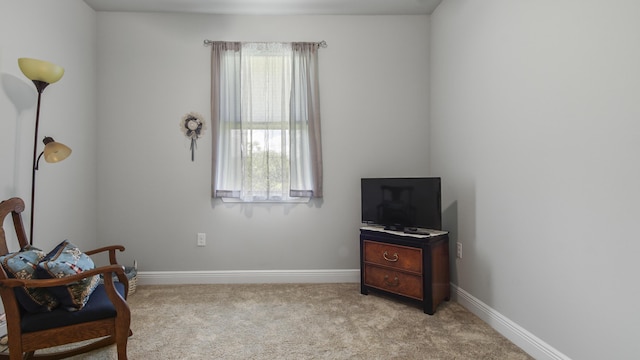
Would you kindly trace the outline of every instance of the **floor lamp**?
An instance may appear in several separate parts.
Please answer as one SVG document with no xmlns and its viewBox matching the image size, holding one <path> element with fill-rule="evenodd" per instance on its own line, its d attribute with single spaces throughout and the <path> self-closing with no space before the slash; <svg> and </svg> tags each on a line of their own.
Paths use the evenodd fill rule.
<svg viewBox="0 0 640 360">
<path fill-rule="evenodd" d="M 43 141 L 45 145 L 44 149 L 38 157 L 38 135 L 41 100 L 42 93 L 47 86 L 60 80 L 64 73 L 64 68 L 45 61 L 28 58 L 19 58 L 18 62 L 20 69 L 26 77 L 33 81 L 38 93 L 35 128 L 33 158 L 31 193 L 31 205 L 30 232 L 29 236 L 31 246 L 33 242 L 34 215 L 35 193 L 35 183 L 39 160 L 44 155 L 46 162 L 58 162 L 63 160 L 70 155 L 71 149 L 65 145 L 56 142 L 50 137 L 45 137 Z"/>
</svg>

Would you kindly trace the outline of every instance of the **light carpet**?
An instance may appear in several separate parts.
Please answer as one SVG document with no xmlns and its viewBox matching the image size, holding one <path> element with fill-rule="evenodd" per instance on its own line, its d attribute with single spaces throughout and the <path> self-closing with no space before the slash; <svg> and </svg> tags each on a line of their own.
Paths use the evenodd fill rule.
<svg viewBox="0 0 640 360">
<path fill-rule="evenodd" d="M 527 354 L 457 303 L 451 301 L 441 304 L 433 316 L 424 314 L 418 305 L 375 294 L 361 295 L 359 284 L 297 284 L 138 286 L 136 291 L 129 299 L 132 316 L 133 336 L 129 338 L 128 353 L 129 359 L 406 359 L 532 359 Z M 74 359 L 112 360 L 116 358 L 115 347 L 111 346 Z"/>
</svg>

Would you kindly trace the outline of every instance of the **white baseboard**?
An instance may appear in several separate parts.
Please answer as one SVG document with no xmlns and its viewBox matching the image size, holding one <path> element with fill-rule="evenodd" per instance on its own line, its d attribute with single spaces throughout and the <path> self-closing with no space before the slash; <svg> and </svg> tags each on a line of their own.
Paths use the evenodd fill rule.
<svg viewBox="0 0 640 360">
<path fill-rule="evenodd" d="M 571 359 L 531 333 L 487 305 L 467 292 L 451 283 L 452 298 L 480 318 L 505 337 L 536 359 L 541 360 L 571 360 Z"/>
<path fill-rule="evenodd" d="M 232 284 L 263 283 L 345 283 L 360 282 L 360 269 L 345 269 L 343 270 L 249 270 L 227 271 L 138 271 L 138 284 L 143 285 L 164 285 L 187 284 Z"/>
</svg>

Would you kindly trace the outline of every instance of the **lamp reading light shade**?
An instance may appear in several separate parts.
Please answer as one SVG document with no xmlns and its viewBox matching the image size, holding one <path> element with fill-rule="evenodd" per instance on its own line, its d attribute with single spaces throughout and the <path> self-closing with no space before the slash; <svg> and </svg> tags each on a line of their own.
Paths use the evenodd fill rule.
<svg viewBox="0 0 640 360">
<path fill-rule="evenodd" d="M 72 150 L 67 146 L 61 143 L 55 142 L 53 138 L 49 137 L 45 137 L 43 141 L 45 145 L 44 152 L 44 159 L 49 163 L 55 163 L 63 160 L 67 158 L 71 154 Z"/>
</svg>

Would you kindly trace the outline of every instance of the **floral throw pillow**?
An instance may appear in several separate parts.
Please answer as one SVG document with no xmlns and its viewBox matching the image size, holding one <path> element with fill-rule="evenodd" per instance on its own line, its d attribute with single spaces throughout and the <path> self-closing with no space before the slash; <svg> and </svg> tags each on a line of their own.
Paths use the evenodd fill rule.
<svg viewBox="0 0 640 360">
<path fill-rule="evenodd" d="M 46 255 L 43 251 L 29 244 L 18 252 L 10 253 L 0 257 L 0 262 L 4 270 L 9 278 L 22 279 L 31 279 L 36 278 L 36 269 L 38 264 Z M 49 311 L 58 306 L 58 300 L 54 297 L 44 288 L 28 288 L 23 287 L 19 288 L 15 288 L 16 297 L 20 305 L 28 312 L 42 312 Z"/>
<path fill-rule="evenodd" d="M 81 273 L 87 270 L 91 270 L 95 267 L 94 263 L 90 257 L 80 251 L 78 247 L 66 240 L 57 246 L 39 262 L 36 270 L 39 278 L 61 278 Z M 85 278 L 78 282 L 65 286 L 52 287 L 48 289 L 60 302 L 63 307 L 71 311 L 79 310 L 83 308 L 92 292 L 93 292 L 100 282 L 100 277 L 97 275 Z"/>
</svg>

